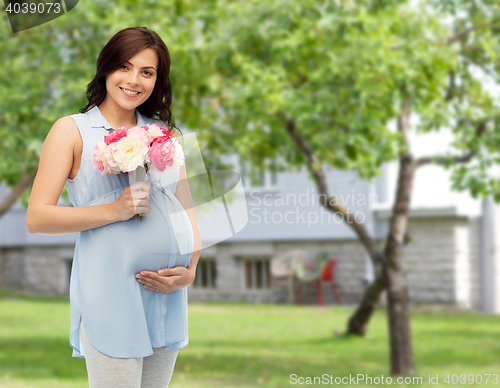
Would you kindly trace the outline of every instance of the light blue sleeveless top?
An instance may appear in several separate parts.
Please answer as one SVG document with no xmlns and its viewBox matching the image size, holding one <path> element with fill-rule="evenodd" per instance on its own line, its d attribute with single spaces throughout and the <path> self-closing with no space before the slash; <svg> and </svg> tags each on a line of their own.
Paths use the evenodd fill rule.
<svg viewBox="0 0 500 388">
<path fill-rule="evenodd" d="M 144 270 L 157 272 L 159 269 L 190 265 L 193 248 L 193 232 L 188 216 L 174 195 L 179 177 L 179 172 L 161 176 L 150 171 L 152 183 L 148 210 L 142 221 L 136 218 L 110 224 L 78 233 L 71 274 L 70 286 L 71 330 L 69 342 L 73 349 L 73 357 L 85 358 L 81 343 L 80 322 L 84 321 L 85 331 L 94 348 L 109 356 L 120 358 L 139 358 L 153 354 L 153 347 L 162 347 L 168 350 L 178 350 L 188 345 L 187 313 L 187 287 L 168 294 L 146 290 L 134 275 Z M 102 141 L 112 129 L 97 106 L 87 112 L 70 116 L 75 120 L 83 141 L 82 161 L 75 179 L 67 179 L 66 185 L 72 204 L 76 207 L 94 206 L 113 203 L 131 182 L 127 173 L 101 175 L 100 171 L 93 168 L 93 148 L 97 141 Z M 137 126 L 155 123 L 167 128 L 164 122 L 145 117 L 136 110 Z M 168 216 L 175 213 L 176 217 Z"/>
</svg>

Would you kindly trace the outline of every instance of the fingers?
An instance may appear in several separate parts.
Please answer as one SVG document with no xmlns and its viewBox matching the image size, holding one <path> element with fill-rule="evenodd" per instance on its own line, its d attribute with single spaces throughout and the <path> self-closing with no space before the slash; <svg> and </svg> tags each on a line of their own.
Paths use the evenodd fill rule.
<svg viewBox="0 0 500 388">
<path fill-rule="evenodd" d="M 149 193 L 149 189 L 151 185 L 151 181 L 149 180 L 146 182 L 136 182 L 131 185 L 131 192 L 134 206 L 136 213 L 147 213 L 148 211 L 150 197 Z"/>
<path fill-rule="evenodd" d="M 149 190 L 151 186 L 151 181 L 149 180 L 145 182 L 140 181 L 136 182 L 133 183 L 130 187 L 132 191 L 138 191 L 140 190 L 149 191 Z"/>
<path fill-rule="evenodd" d="M 150 279 L 157 280 L 159 280 L 161 277 L 155 272 L 146 271 L 142 271 L 141 273 L 136 275 L 136 277 L 146 277 Z"/>
<path fill-rule="evenodd" d="M 135 206 L 134 210 L 136 214 L 143 214 L 148 212 L 149 210 L 147 206 Z"/>
<path fill-rule="evenodd" d="M 139 182 L 134 182 L 131 186 L 130 184 L 130 188 L 132 191 L 136 191 L 142 188 L 144 182 L 143 182 L 137 181 Z"/>
<path fill-rule="evenodd" d="M 140 273 L 136 274 L 136 277 L 141 276 L 152 276 L 156 274 L 156 272 L 148 271 L 141 271 Z"/>
<path fill-rule="evenodd" d="M 171 276 L 182 275 L 184 267 L 180 266 L 175 266 L 177 267 L 169 268 L 164 268 L 159 270 L 158 273 L 159 275 L 164 277 Z"/>
<path fill-rule="evenodd" d="M 150 200 L 150 197 L 148 192 L 146 191 L 134 191 L 133 190 L 132 195 L 134 199 L 138 199 L 140 200 L 144 199 L 148 201 Z"/>
<path fill-rule="evenodd" d="M 144 278 L 142 279 L 137 279 L 139 283 L 141 283 L 143 287 L 144 288 L 150 291 L 165 293 L 167 292 L 164 292 L 165 288 L 161 286 L 163 284 L 156 282 L 156 284 Z M 158 287 L 159 285 L 159 287 L 158 291 L 156 291 Z"/>
<path fill-rule="evenodd" d="M 175 291 L 190 284 L 193 280 L 186 280 L 182 273 L 176 274 L 178 273 L 167 272 L 170 274 L 167 276 L 160 276 L 157 272 L 147 271 L 140 271 L 142 272 L 135 275 L 138 282 L 142 284 L 143 288 L 156 292 L 156 288 L 159 286 L 160 287 L 158 291 L 165 294 Z M 182 272 L 185 267 L 179 266 L 180 267 L 168 268 L 168 271 Z"/>
<path fill-rule="evenodd" d="M 147 289 L 152 291 L 156 291 L 156 289 L 159 285 L 160 289 L 158 292 L 162 292 L 166 293 L 164 291 L 169 289 L 170 285 L 171 286 L 169 282 L 164 278 L 163 277 L 164 281 L 158 281 L 158 280 L 148 276 L 142 276 L 138 274 L 136 277 L 137 281 L 142 284 L 143 287 Z M 157 274 L 156 276 L 159 278 Z"/>
<path fill-rule="evenodd" d="M 178 276 L 182 276 L 184 271 L 186 267 L 181 266 L 178 266 L 170 268 L 165 268 L 161 269 L 157 272 L 151 271 L 142 271 L 134 276 L 137 278 L 147 278 L 160 281 L 160 280 L 166 278 L 164 277 Z"/>
</svg>

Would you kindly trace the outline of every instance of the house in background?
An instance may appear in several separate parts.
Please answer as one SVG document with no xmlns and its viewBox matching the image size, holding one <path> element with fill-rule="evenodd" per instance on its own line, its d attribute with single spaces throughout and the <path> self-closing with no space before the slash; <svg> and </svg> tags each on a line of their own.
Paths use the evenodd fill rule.
<svg viewBox="0 0 500 388">
<path fill-rule="evenodd" d="M 274 288 L 275 302 L 287 301 L 286 284 L 272 280 L 270 272 L 270 259 L 296 248 L 305 249 L 311 256 L 320 251 L 328 251 L 329 255 L 338 259 L 335 278 L 343 303 L 352 304 L 359 301 L 367 284 L 373 279 L 373 271 L 365 251 L 350 228 L 340 219 L 319 206 L 317 191 L 306 170 L 295 173 L 261 173 L 258 184 L 252 186 L 247 178 L 243 177 L 248 215 L 248 223 L 240 232 L 225 240 L 202 250 L 195 281 L 188 289 L 189 300 L 241 300 L 253 302 L 271 302 Z M 499 238 L 500 208 L 489 200 L 484 202 L 472 199 L 467 193 L 450 192 L 449 174 L 439 167 L 426 166 L 417 171 L 411 205 L 409 228 L 413 241 L 404 248 L 404 260 L 409 282 L 411 302 L 416 303 L 436 303 L 499 312 L 500 256 Z M 73 252 L 77 234 L 55 235 L 29 235 L 25 226 L 26 209 L 17 203 L 0 221 L 0 287 L 13 287 L 44 294 L 68 295 Z M 370 183 L 360 179 L 355 173 L 326 168 L 328 190 L 354 212 L 358 220 L 364 223 L 377 240 L 385 238 L 394 196 L 397 167 L 396 163 L 384 165 L 383 175 Z M 415 154 L 431 154 L 446 146 L 446 139 L 429 140 L 429 135 L 413 139 L 416 146 Z M 215 226 L 202 225 L 203 241 L 222 241 Z M 303 303 L 317 303 L 315 286 L 304 287 Z M 333 303 L 334 299 L 329 290 L 325 288 L 325 302 Z M 9 189 L 0 186 L 0 200 L 7 195 Z"/>
</svg>

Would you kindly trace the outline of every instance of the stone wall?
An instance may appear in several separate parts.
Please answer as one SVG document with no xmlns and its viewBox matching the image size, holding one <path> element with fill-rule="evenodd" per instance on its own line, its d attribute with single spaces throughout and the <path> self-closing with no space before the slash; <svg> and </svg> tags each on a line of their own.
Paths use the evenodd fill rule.
<svg viewBox="0 0 500 388">
<path fill-rule="evenodd" d="M 479 219 L 446 216 L 444 217 L 415 217 L 410 219 L 409 226 L 412 240 L 404 249 L 404 264 L 408 279 L 410 299 L 413 304 L 446 304 L 469 308 L 479 308 L 479 297 L 480 293 L 478 233 Z M 208 251 L 202 253 L 201 260 L 205 257 L 215 258 L 217 262 L 217 289 L 190 289 L 189 297 L 191 301 L 204 300 L 240 300 L 244 301 L 288 303 L 288 285 L 286 279 L 274 279 L 273 291 L 248 291 L 243 288 L 244 280 L 242 276 L 244 270 L 241 264 L 240 256 L 252 256 L 270 259 L 293 249 L 305 249 L 311 257 L 318 251 L 325 250 L 338 259 L 338 263 L 335 273 L 335 280 L 343 304 L 355 304 L 359 302 L 366 287 L 366 264 L 367 256 L 361 244 L 356 240 L 312 241 L 290 241 L 219 244 Z M 318 304 L 317 288 L 315 284 L 302 285 L 302 300 L 304 304 Z M 326 304 L 334 304 L 335 300 L 329 285 L 323 284 L 324 299 Z M 298 286 L 296 282 L 294 290 L 295 296 Z"/>
<path fill-rule="evenodd" d="M 410 299 L 413 303 L 451 303 L 455 298 L 455 228 L 456 220 L 452 218 L 431 219 L 425 218 L 410 219 L 409 228 L 412 241 L 404 247 L 404 264 L 408 279 Z"/>
<path fill-rule="evenodd" d="M 361 245 L 356 240 L 340 240 L 329 242 L 312 240 L 299 242 L 268 242 L 222 243 L 203 251 L 200 260 L 207 258 L 215 258 L 217 263 L 217 289 L 202 288 L 198 289 L 190 287 L 189 294 L 189 301 L 214 300 L 235 300 L 253 302 L 271 302 L 282 303 L 288 303 L 288 284 L 286 279 L 273 279 L 274 287 L 274 296 L 271 289 L 265 290 L 245 290 L 243 259 L 250 258 L 270 259 L 294 249 L 303 249 L 312 257 L 316 252 L 324 250 L 330 252 L 331 257 L 336 257 L 339 261 L 335 271 L 335 281 L 343 303 L 356 303 L 362 295 L 364 287 L 365 266 L 366 264 L 365 253 Z M 318 303 L 317 289 L 315 284 L 306 284 L 301 287 L 302 293 L 302 300 L 304 304 Z M 325 304 L 336 303 L 329 284 L 323 284 L 323 289 Z M 294 295 L 297 295 L 298 283 L 295 281 Z"/>
<path fill-rule="evenodd" d="M 409 229 L 412 240 L 404 249 L 404 264 L 408 277 L 410 300 L 415 304 L 423 303 L 438 304 L 452 304 L 462 307 L 478 307 L 479 303 L 478 219 L 469 219 L 462 217 L 428 217 L 410 218 Z"/>
<path fill-rule="evenodd" d="M 408 276 L 410 299 L 413 304 L 436 303 L 478 308 L 480 295 L 478 237 L 479 219 L 470 219 L 463 217 L 447 216 L 443 217 L 415 217 L 410 219 L 409 228 L 413 241 L 404 248 L 404 263 Z M 303 249 L 312 257 L 319 251 L 326 250 L 339 261 L 335 271 L 335 279 L 343 304 L 358 304 L 366 285 L 366 267 L 367 255 L 358 240 L 345 239 L 328 241 L 323 240 L 256 242 L 224 242 L 203 250 L 200 259 L 215 258 L 217 272 L 215 289 L 188 287 L 188 301 L 204 301 L 213 300 L 288 303 L 288 287 L 285 279 L 273 279 L 273 288 L 245 289 L 245 260 L 255 258 L 268 260 L 294 249 Z M 71 259 L 73 255 L 74 246 L 29 246 L 4 248 L 0 249 L 0 287 L 10 287 L 43 294 L 68 296 Z M 316 284 L 302 285 L 302 303 L 307 304 L 318 304 Z M 335 300 L 329 285 L 324 284 L 323 292 L 326 305 L 334 304 Z M 295 283 L 294 297 L 299 284 Z"/>
<path fill-rule="evenodd" d="M 45 246 L 37 247 L 29 247 L 18 248 L 3 248 L 1 254 L 1 262 L 2 270 L 0 273 L 0 283 L 3 287 L 7 287 L 24 290 L 30 292 L 48 295 L 52 295 L 69 296 L 69 285 L 70 269 L 73 252 L 74 247 Z"/>
</svg>

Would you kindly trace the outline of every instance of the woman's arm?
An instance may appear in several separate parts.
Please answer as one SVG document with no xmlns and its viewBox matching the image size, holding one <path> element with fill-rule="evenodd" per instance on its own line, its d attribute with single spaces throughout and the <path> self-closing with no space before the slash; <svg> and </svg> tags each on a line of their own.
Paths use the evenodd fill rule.
<svg viewBox="0 0 500 388">
<path fill-rule="evenodd" d="M 73 161 L 74 149 L 77 144 L 81 144 L 82 140 L 75 122 L 71 117 L 65 117 L 58 120 L 51 129 L 44 142 L 41 153 L 38 171 L 33 184 L 28 207 L 26 219 L 27 229 L 30 234 L 61 234 L 77 232 L 92 229 L 125 219 L 130 218 L 134 215 L 133 211 L 124 214 L 124 205 L 130 205 L 130 198 L 124 194 L 130 194 L 130 190 L 125 190 L 117 201 L 111 204 L 83 207 L 70 207 L 56 206 L 66 181 L 73 167 Z M 149 201 L 148 189 L 146 192 L 140 195 Z M 147 212 L 147 208 L 142 210 L 141 212 Z M 141 182 L 146 188 L 150 187 Z"/>
</svg>

